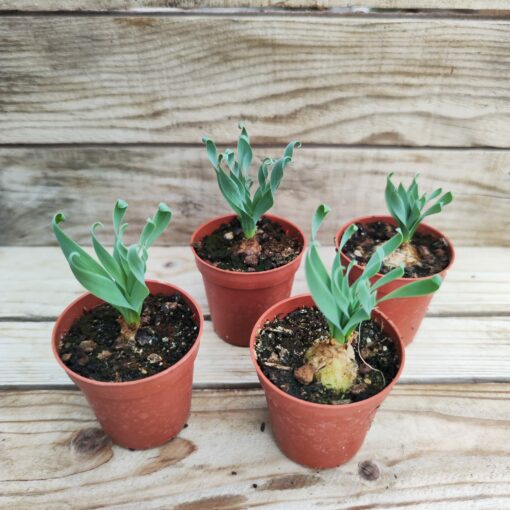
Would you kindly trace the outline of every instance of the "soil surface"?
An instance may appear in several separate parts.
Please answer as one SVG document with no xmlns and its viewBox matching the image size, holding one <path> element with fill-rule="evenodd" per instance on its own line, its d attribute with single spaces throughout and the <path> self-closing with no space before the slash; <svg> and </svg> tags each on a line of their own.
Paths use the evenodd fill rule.
<svg viewBox="0 0 510 510">
<path fill-rule="evenodd" d="M 143 306 L 140 326 L 133 338 L 129 339 L 121 334 L 122 319 L 118 311 L 108 304 L 104 304 L 86 312 L 74 322 L 70 329 L 60 342 L 59 350 L 61 359 L 73 371 L 85 377 L 100 381 L 124 382 L 148 377 L 164 370 L 178 362 L 190 349 L 198 336 L 199 329 L 194 320 L 192 310 L 178 293 L 171 295 L 148 295 Z"/>
<path fill-rule="evenodd" d="M 378 324 L 373 321 L 365 321 L 360 328 L 360 336 L 352 343 L 359 369 L 357 377 L 352 387 L 346 393 L 340 393 L 324 388 L 318 381 L 304 386 L 294 377 L 294 370 L 302 366 L 305 362 L 304 356 L 306 352 L 317 339 L 329 339 L 328 325 L 322 313 L 317 308 L 301 307 L 285 316 L 267 322 L 258 334 L 255 349 L 259 365 L 267 378 L 288 394 L 307 401 L 324 404 L 344 404 L 364 400 L 376 394 L 386 387 L 394 378 L 400 366 L 400 357 L 391 338 L 384 334 Z"/>
<path fill-rule="evenodd" d="M 404 263 L 404 278 L 415 278 L 431 276 L 440 272 L 447 267 L 450 262 L 450 255 L 446 239 L 422 234 L 416 232 L 409 244 L 413 247 L 413 251 L 418 259 L 410 263 Z M 393 237 L 396 232 L 396 227 L 385 222 L 378 221 L 367 224 L 356 223 L 358 230 L 345 245 L 342 251 L 346 256 L 362 265 L 366 264 L 378 246 Z M 380 273 L 388 273 L 394 266 L 388 266 L 383 262 Z"/>
<path fill-rule="evenodd" d="M 194 245 L 195 250 L 200 258 L 209 262 L 221 269 L 242 272 L 259 272 L 277 268 L 287 264 L 296 258 L 302 250 L 303 246 L 299 238 L 289 237 L 279 224 L 263 217 L 257 224 L 257 232 L 253 240 L 246 240 L 239 221 L 237 217 L 227 223 L 223 224 L 215 231 Z"/>
</svg>

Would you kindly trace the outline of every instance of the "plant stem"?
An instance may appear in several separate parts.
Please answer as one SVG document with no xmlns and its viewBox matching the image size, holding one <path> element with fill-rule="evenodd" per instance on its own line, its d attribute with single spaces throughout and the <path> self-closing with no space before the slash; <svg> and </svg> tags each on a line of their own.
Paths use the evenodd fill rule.
<svg viewBox="0 0 510 510">
<path fill-rule="evenodd" d="M 132 310 L 122 310 L 122 315 L 125 321 L 130 327 L 134 328 L 138 328 L 140 324 L 141 318 L 139 314 Z"/>
<path fill-rule="evenodd" d="M 247 239 L 252 239 L 256 234 L 257 226 L 257 222 L 247 215 L 238 216 L 239 221 L 240 221 L 244 236 Z"/>
<path fill-rule="evenodd" d="M 345 344 L 347 340 L 345 336 L 342 332 L 342 331 L 332 324 L 329 324 L 331 337 L 337 342 L 341 344 Z"/>
</svg>

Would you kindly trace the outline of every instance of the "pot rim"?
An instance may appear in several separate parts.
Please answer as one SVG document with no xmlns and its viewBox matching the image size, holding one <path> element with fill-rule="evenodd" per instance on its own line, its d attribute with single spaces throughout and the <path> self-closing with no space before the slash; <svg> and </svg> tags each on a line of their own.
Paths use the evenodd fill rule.
<svg viewBox="0 0 510 510">
<path fill-rule="evenodd" d="M 290 265 L 301 260 L 307 248 L 307 240 L 305 234 L 299 226 L 293 222 L 283 217 L 272 214 L 265 214 L 261 216 L 271 220 L 281 225 L 282 222 L 290 224 L 298 233 L 302 241 L 302 249 L 296 258 L 279 267 L 268 270 L 253 272 L 235 271 L 222 269 L 203 259 L 198 255 L 193 245 L 200 240 L 196 239 L 198 232 L 211 223 L 215 221 L 222 220 L 229 221 L 238 215 L 231 213 L 229 214 L 216 216 L 204 222 L 196 228 L 191 237 L 190 242 L 190 247 L 196 259 L 209 268 L 218 274 L 239 275 L 239 278 L 253 277 L 258 274 L 273 274 L 285 269 Z"/>
<path fill-rule="evenodd" d="M 398 370 L 394 377 L 388 385 L 376 394 L 366 399 L 356 402 L 338 405 L 315 403 L 295 397 L 285 392 L 266 377 L 259 365 L 255 353 L 255 343 L 258 332 L 262 324 L 272 316 L 278 315 L 276 310 L 285 303 L 293 300 L 296 301 L 296 308 L 300 306 L 298 302 L 306 298 L 313 299 L 310 293 L 305 293 L 292 296 L 277 303 L 264 312 L 258 320 L 253 329 L 251 334 L 249 347 L 250 355 L 258 376 L 271 386 L 276 393 L 292 402 L 301 404 L 312 409 L 330 410 L 332 413 L 340 408 L 345 409 L 356 409 L 364 406 L 369 402 L 376 399 L 382 395 L 388 394 L 399 379 L 403 371 L 406 356 L 405 347 L 398 329 L 392 321 L 383 313 L 377 309 L 373 310 L 379 318 L 390 325 L 397 334 L 395 339 L 392 334 L 391 337 L 400 349 L 400 365 Z"/>
<path fill-rule="evenodd" d="M 73 306 L 88 296 L 94 296 L 89 291 L 82 294 L 69 303 L 59 315 L 54 325 L 51 337 L 52 351 L 58 363 L 64 370 L 69 375 L 81 382 L 98 387 L 128 387 L 143 383 L 147 381 L 153 381 L 165 375 L 170 371 L 174 370 L 179 366 L 187 362 L 190 358 L 194 356 L 199 346 L 204 327 L 204 319 L 202 311 L 194 298 L 181 288 L 169 283 L 153 279 L 145 279 L 147 284 L 155 283 L 164 285 L 173 289 L 173 291 L 180 293 L 196 310 L 198 316 L 196 325 L 199 329 L 197 336 L 193 344 L 186 354 L 175 364 L 162 371 L 147 377 L 142 378 L 132 381 L 117 382 L 109 381 L 99 381 L 80 375 L 65 365 L 60 356 L 56 345 L 60 342 L 61 338 L 57 338 L 57 330 L 61 321 Z M 100 302 L 97 306 L 106 302 L 95 296 Z"/>
<path fill-rule="evenodd" d="M 448 265 L 440 271 L 431 275 L 417 278 L 401 277 L 396 279 L 391 283 L 399 282 L 403 282 L 427 280 L 436 275 L 440 275 L 449 271 L 455 260 L 456 256 L 455 250 L 453 244 L 450 239 L 437 229 L 427 224 L 422 222 L 416 231 L 419 231 L 420 227 L 424 227 L 432 232 L 433 235 L 438 238 L 442 238 L 446 241 L 450 254 L 450 260 Z M 337 252 L 347 261 L 352 260 L 342 252 L 338 250 L 339 240 L 344 231 L 352 224 L 357 223 L 372 223 L 378 221 L 388 221 L 396 226 L 396 222 L 391 215 L 369 215 L 357 217 L 344 224 L 337 232 L 334 239 Z M 360 271 L 363 271 L 365 266 L 357 263 L 352 266 Z M 373 278 L 378 278 L 384 276 L 383 273 L 378 272 Z M 364 221 L 366 220 L 373 220 L 371 221 Z"/>
</svg>

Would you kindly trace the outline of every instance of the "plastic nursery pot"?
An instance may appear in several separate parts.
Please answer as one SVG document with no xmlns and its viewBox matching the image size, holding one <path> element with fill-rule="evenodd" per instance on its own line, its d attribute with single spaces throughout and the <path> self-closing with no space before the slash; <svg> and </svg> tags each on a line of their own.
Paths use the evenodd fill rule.
<svg viewBox="0 0 510 510">
<path fill-rule="evenodd" d="M 413 298 L 401 298 L 387 301 L 377 306 L 395 325 L 402 336 L 403 341 L 406 346 L 411 343 L 426 313 L 433 296 L 432 294 Z M 439 231 L 428 225 L 422 223 L 417 229 L 419 233 L 445 239 L 449 251 L 450 261 L 447 267 L 438 274 L 444 280 L 448 271 L 454 262 L 455 256 L 453 245 L 450 240 Z M 368 216 L 354 219 L 347 223 L 340 229 L 335 237 L 335 243 L 338 248 L 342 234 L 350 224 L 355 223 L 367 224 L 382 221 L 396 226 L 395 220 L 390 216 Z M 378 297 L 380 298 L 392 291 L 414 281 L 426 279 L 427 277 L 422 278 L 400 278 L 378 289 Z M 357 264 L 352 267 L 349 279 L 351 282 L 357 280 L 365 267 Z M 344 266 L 348 266 L 350 259 L 341 252 L 341 259 Z M 383 276 L 379 273 L 370 280 L 374 282 Z"/>
<path fill-rule="evenodd" d="M 146 378 L 127 382 L 100 382 L 82 376 L 69 369 L 62 361 L 58 352 L 59 342 L 77 318 L 81 316 L 85 310 L 89 310 L 104 302 L 89 293 L 84 294 L 71 303 L 60 315 L 54 327 L 52 335 L 52 347 L 56 360 L 75 384 L 81 389 L 105 432 L 117 445 L 133 449 L 144 449 L 158 446 L 168 441 L 178 434 L 185 424 L 190 414 L 193 367 L 198 352 L 200 339 L 203 329 L 203 317 L 198 305 L 186 292 L 172 285 L 152 280 L 146 280 L 148 287 L 152 294 L 169 294 L 180 293 L 192 310 L 199 332 L 194 344 L 182 359 L 172 366 L 161 372 Z"/>
<path fill-rule="evenodd" d="M 248 347 L 252 329 L 255 323 L 262 313 L 272 305 L 286 298 L 290 295 L 294 277 L 306 248 L 306 240 L 304 234 L 299 227 L 285 219 L 274 215 L 263 215 L 268 219 L 279 224 L 289 236 L 299 238 L 302 244 L 302 249 L 299 255 L 286 265 L 271 270 L 258 272 L 239 272 L 220 269 L 199 257 L 193 247 L 196 243 L 213 232 L 223 224 L 228 223 L 236 216 L 232 214 L 217 217 L 201 225 L 192 235 L 191 244 L 197 266 L 202 275 L 210 310 L 214 331 L 225 341 L 234 345 Z"/>
<path fill-rule="evenodd" d="M 268 406 L 272 430 L 276 443 L 284 454 L 293 461 L 312 468 L 331 468 L 346 463 L 358 452 L 362 445 L 378 407 L 388 395 L 403 371 L 405 353 L 401 338 L 395 327 L 381 312 L 374 310 L 372 318 L 380 324 L 384 332 L 394 340 L 401 360 L 399 369 L 394 379 L 379 393 L 365 400 L 354 403 L 338 405 L 317 404 L 296 398 L 286 393 L 271 382 L 263 373 L 256 359 L 255 345 L 258 332 L 268 320 L 272 320 L 277 316 L 284 316 L 300 307 L 311 307 L 316 305 L 310 295 L 304 294 L 289 298 L 278 303 L 265 312 L 255 324 L 250 341 L 250 354 L 265 394 Z"/>
</svg>

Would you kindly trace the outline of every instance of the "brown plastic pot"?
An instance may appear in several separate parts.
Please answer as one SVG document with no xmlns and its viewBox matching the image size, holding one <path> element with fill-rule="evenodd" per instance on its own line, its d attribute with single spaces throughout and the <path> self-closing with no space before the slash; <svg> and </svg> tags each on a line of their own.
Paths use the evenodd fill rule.
<svg viewBox="0 0 510 510">
<path fill-rule="evenodd" d="M 105 432 L 118 445 L 133 449 L 144 449 L 158 446 L 168 441 L 181 431 L 190 414 L 193 367 L 198 352 L 200 339 L 203 329 L 203 317 L 198 305 L 186 292 L 172 285 L 148 279 L 146 282 L 152 294 L 167 294 L 180 293 L 192 310 L 199 332 L 194 344 L 184 357 L 174 365 L 163 371 L 147 378 L 126 382 L 100 382 L 82 376 L 69 369 L 61 360 L 58 350 L 59 342 L 77 318 L 81 316 L 85 310 L 90 310 L 104 302 L 89 293 L 84 294 L 72 302 L 60 315 L 54 327 L 52 335 L 52 349 L 57 361 L 74 383 L 81 389 Z"/>
<path fill-rule="evenodd" d="M 225 341 L 234 345 L 248 347 L 253 326 L 262 313 L 271 306 L 281 300 L 287 298 L 290 294 L 295 274 L 299 266 L 306 247 L 306 240 L 304 234 L 299 227 L 285 219 L 274 215 L 264 215 L 270 220 L 279 224 L 289 236 L 300 238 L 303 247 L 301 253 L 293 260 L 287 264 L 275 269 L 259 272 L 237 272 L 220 269 L 200 258 L 193 247 L 196 243 L 214 231 L 222 225 L 232 220 L 236 216 L 232 214 L 214 218 L 200 226 L 192 235 L 191 244 L 197 266 L 202 275 L 210 310 L 214 331 Z"/>
<path fill-rule="evenodd" d="M 411 343 L 426 313 L 433 296 L 432 294 L 413 298 L 401 298 L 381 303 L 378 307 L 396 326 L 401 335 L 405 346 Z M 443 281 L 455 258 L 455 253 L 452 242 L 439 231 L 428 225 L 422 223 L 416 230 L 420 233 L 446 239 L 451 261 L 446 268 L 439 274 Z M 367 216 L 354 219 L 344 225 L 338 232 L 335 238 L 335 243 L 338 248 L 341 237 L 348 226 L 354 223 L 368 224 L 378 221 L 383 221 L 396 226 L 395 220 L 389 216 Z M 426 279 L 427 278 L 400 278 L 378 289 L 378 299 L 390 292 L 411 282 Z M 349 280 L 354 282 L 362 273 L 364 266 L 356 264 L 351 270 Z M 350 259 L 341 252 L 341 259 L 344 266 L 349 265 Z M 370 280 L 374 282 L 383 276 L 379 273 Z"/>
<path fill-rule="evenodd" d="M 381 312 L 374 310 L 372 317 L 394 341 L 401 359 L 400 367 L 395 377 L 386 388 L 377 394 L 363 401 L 341 405 L 331 405 L 312 403 L 289 395 L 272 383 L 264 374 L 258 364 L 255 353 L 256 336 L 266 321 L 272 320 L 277 316 L 284 316 L 300 307 L 310 307 L 315 305 L 311 295 L 303 294 L 279 302 L 264 313 L 255 324 L 250 341 L 250 353 L 267 400 L 272 430 L 276 443 L 284 454 L 294 462 L 313 468 L 331 468 L 345 463 L 353 457 L 361 447 L 378 407 L 388 395 L 401 375 L 405 359 L 405 351 L 399 334 L 394 325 Z"/>
</svg>

